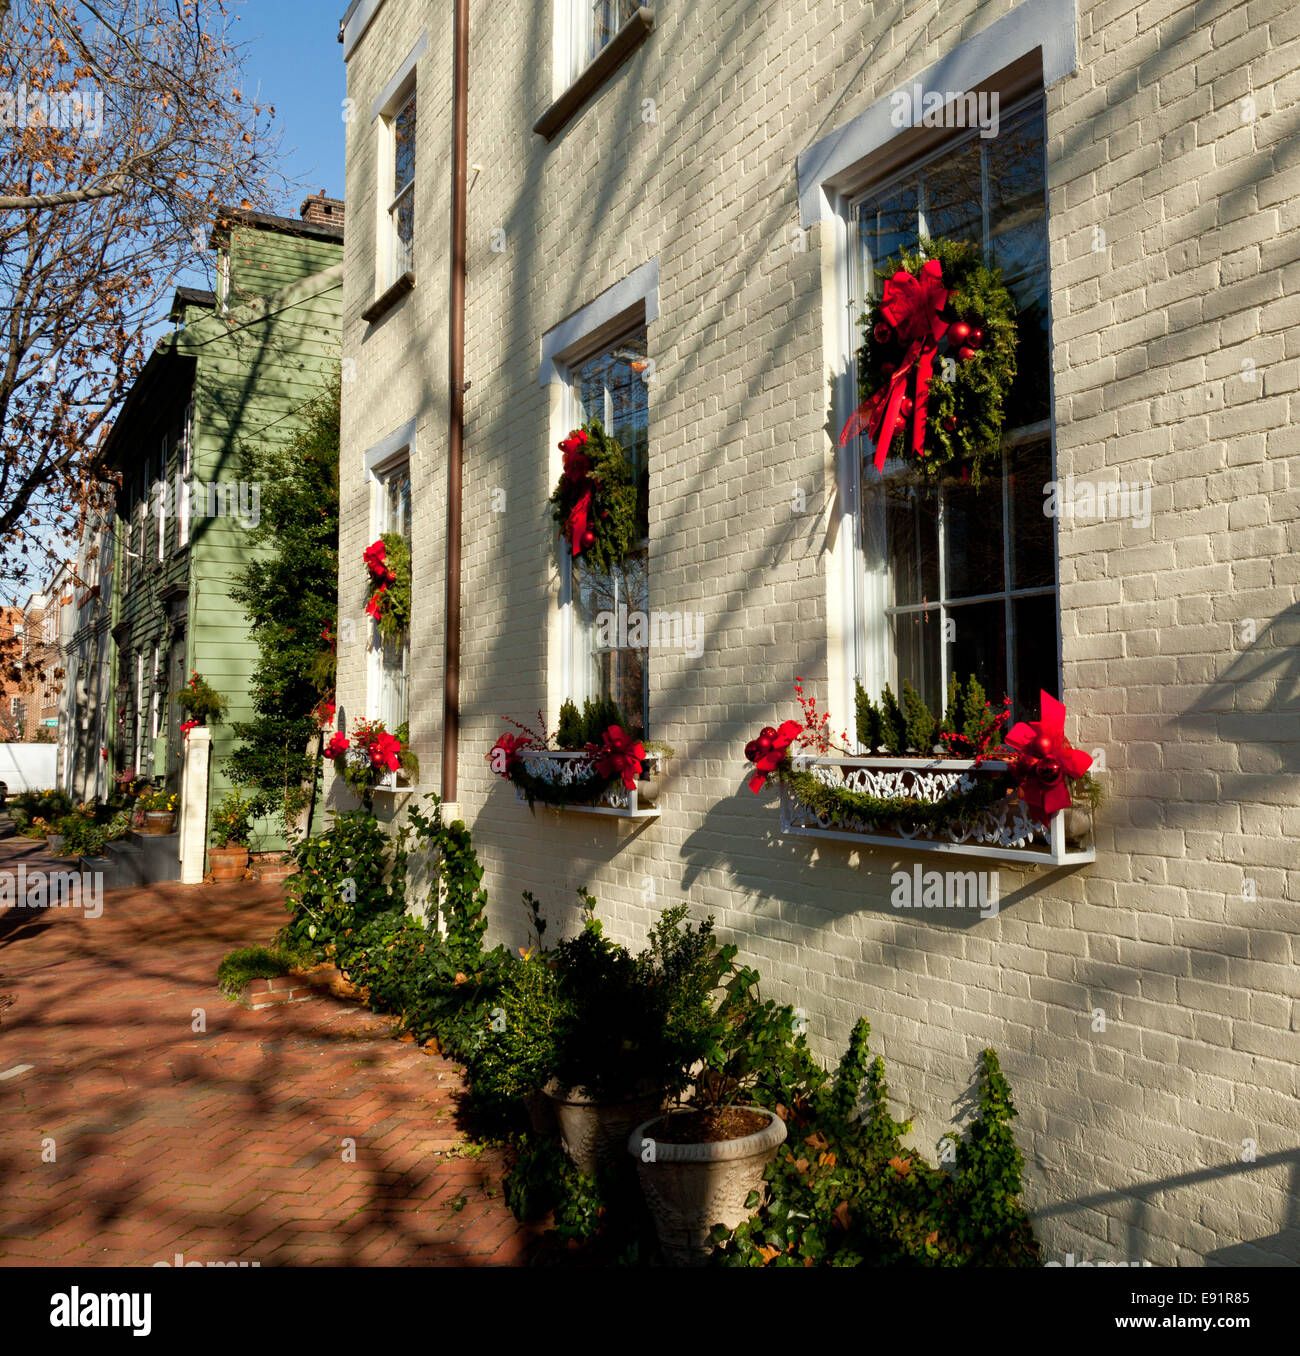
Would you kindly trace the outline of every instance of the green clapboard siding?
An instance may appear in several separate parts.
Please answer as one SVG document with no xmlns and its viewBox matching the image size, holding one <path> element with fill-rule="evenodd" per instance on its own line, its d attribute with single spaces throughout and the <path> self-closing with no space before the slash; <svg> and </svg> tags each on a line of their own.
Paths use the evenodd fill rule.
<svg viewBox="0 0 1300 1356">
<path fill-rule="evenodd" d="M 228 717 L 214 731 L 210 807 L 232 787 L 225 769 L 236 742 L 232 724 L 253 716 L 248 687 L 257 652 L 245 616 L 228 593 L 234 577 L 253 557 L 248 531 L 260 508 L 257 488 L 242 481 L 242 449 L 272 441 L 286 442 L 302 428 L 302 410 L 337 377 L 340 355 L 342 242 L 305 237 L 288 230 L 234 224 L 229 233 L 231 289 L 227 310 L 195 304 L 184 307 L 181 326 L 162 343 L 142 375 L 111 437 L 111 459 L 123 472 L 116 529 L 113 614 L 115 711 L 111 725 L 115 769 L 129 765 L 136 735 L 134 691 L 121 700 L 122 684 L 134 685 L 137 653 L 146 653 L 145 748 L 152 748 L 155 776 L 168 773 L 168 743 L 179 746 L 175 681 L 197 671 L 227 699 Z M 156 563 L 158 519 L 151 510 L 144 529 L 146 562 L 126 560 L 127 550 L 140 551 L 139 513 L 142 468 L 146 487 L 157 481 L 160 451 L 167 438 L 167 478 L 174 488 L 179 477 L 184 413 L 192 401 L 192 483 L 204 487 L 190 519 L 188 547 L 178 546 L 175 500 L 164 527 L 164 559 Z M 164 670 L 171 652 L 169 608 L 186 610 L 184 671 L 158 699 L 156 739 L 152 661 L 155 644 Z M 285 845 L 274 826 L 262 825 L 257 846 L 276 848 Z"/>
</svg>

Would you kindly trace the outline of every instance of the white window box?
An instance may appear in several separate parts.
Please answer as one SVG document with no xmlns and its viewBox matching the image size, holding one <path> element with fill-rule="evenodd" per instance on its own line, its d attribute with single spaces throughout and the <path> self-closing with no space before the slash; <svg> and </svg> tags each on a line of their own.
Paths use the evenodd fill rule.
<svg viewBox="0 0 1300 1356">
<path fill-rule="evenodd" d="M 862 823 L 849 816 L 819 814 L 797 800 L 785 780 L 780 783 L 782 835 L 821 838 L 923 853 L 956 854 L 1054 867 L 1095 861 L 1091 808 L 1081 803 L 1052 815 L 1046 825 L 1033 817 L 1021 801 L 1009 798 L 945 829 L 932 829 L 898 820 L 888 826 Z M 880 797 L 907 796 L 934 802 L 973 789 L 980 781 L 1010 769 L 1007 762 L 989 761 L 977 766 L 972 760 L 937 758 L 930 760 L 900 758 L 796 755 L 791 762 L 796 771 L 808 771 L 825 784 Z"/>
<path fill-rule="evenodd" d="M 373 788 L 375 793 L 399 794 L 407 794 L 415 792 L 418 788 L 417 784 L 412 781 L 408 773 L 400 769 L 396 771 L 386 771 Z"/>
<path fill-rule="evenodd" d="M 658 795 L 663 756 L 656 753 L 647 753 L 643 761 L 641 780 L 636 788 L 628 790 L 619 779 L 596 800 L 589 803 L 571 804 L 551 808 L 624 818 L 645 819 L 659 817 Z M 565 785 L 580 779 L 588 760 L 586 753 L 553 751 L 525 750 L 519 756 L 527 771 L 533 776 L 558 785 Z M 527 796 L 523 788 L 516 787 L 517 800 L 527 803 Z M 645 798 L 652 795 L 656 803 L 648 805 Z"/>
</svg>

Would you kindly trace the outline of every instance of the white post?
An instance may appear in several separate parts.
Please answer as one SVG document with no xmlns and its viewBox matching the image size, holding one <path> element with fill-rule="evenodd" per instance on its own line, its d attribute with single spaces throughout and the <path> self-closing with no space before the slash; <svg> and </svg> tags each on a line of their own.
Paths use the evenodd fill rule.
<svg viewBox="0 0 1300 1356">
<path fill-rule="evenodd" d="M 209 779 L 212 733 L 211 728 L 200 726 L 189 731 L 186 739 L 180 805 L 179 851 L 181 867 L 181 884 L 200 884 L 204 877 Z"/>
</svg>

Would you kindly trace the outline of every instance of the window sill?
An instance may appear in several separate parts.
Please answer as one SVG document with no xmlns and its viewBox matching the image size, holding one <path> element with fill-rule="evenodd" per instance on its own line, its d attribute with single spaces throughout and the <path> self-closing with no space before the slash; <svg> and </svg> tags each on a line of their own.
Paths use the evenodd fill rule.
<svg viewBox="0 0 1300 1356">
<path fill-rule="evenodd" d="M 1085 805 L 1053 814 L 1045 825 L 1030 818 L 1021 802 L 1009 800 L 946 828 L 924 829 L 899 820 L 890 825 L 864 824 L 847 816 L 818 813 L 797 800 L 787 782 L 781 781 L 781 835 L 835 840 L 919 853 L 963 855 L 1037 866 L 1071 866 L 1095 861 L 1094 828 L 1091 812 Z M 880 797 L 907 795 L 937 801 L 1008 769 L 1008 763 L 990 761 L 977 766 L 970 760 L 936 758 L 931 760 L 878 757 L 804 756 L 792 759 L 795 771 L 809 771 L 831 786 L 841 786 Z M 1067 837 L 1066 820 L 1076 812 L 1087 819 L 1086 833 Z"/>
<path fill-rule="evenodd" d="M 362 312 L 362 319 L 372 325 L 405 296 L 412 291 L 415 285 L 415 271 L 407 270 Z"/>
<path fill-rule="evenodd" d="M 658 799 L 663 759 L 661 755 L 648 753 L 643 764 L 643 780 L 630 792 L 618 781 L 597 800 L 546 808 L 629 819 L 650 819 L 659 817 Z M 579 766 L 587 762 L 587 754 L 556 751 L 530 751 L 520 755 L 529 773 L 562 784 L 570 779 Z M 642 803 L 640 789 L 645 780 L 653 778 L 655 804 Z M 528 803 L 524 789 L 516 787 L 516 798 L 521 803 Z"/>
<path fill-rule="evenodd" d="M 628 19 L 617 32 L 568 87 L 547 109 L 534 125 L 533 131 L 551 141 L 576 113 L 645 39 L 655 26 L 654 10 L 641 5 Z"/>
</svg>

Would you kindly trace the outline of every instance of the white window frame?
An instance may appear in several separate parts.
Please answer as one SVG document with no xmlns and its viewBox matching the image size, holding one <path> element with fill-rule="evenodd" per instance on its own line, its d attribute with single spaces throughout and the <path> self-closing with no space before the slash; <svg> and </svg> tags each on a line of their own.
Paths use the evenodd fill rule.
<svg viewBox="0 0 1300 1356">
<path fill-rule="evenodd" d="M 924 70 L 900 82 L 897 88 L 798 154 L 797 169 L 801 227 L 820 226 L 824 371 L 834 395 L 833 427 L 838 430 L 857 405 L 856 354 L 860 339 L 855 323 L 857 250 L 854 203 L 872 183 L 882 181 L 901 161 L 900 139 L 912 130 L 896 125 L 897 95 L 910 94 L 918 83 L 926 90 L 972 90 L 989 85 L 1000 73 L 1037 67 L 1044 90 L 1077 68 L 1077 19 L 1074 0 L 1025 0 Z M 835 449 L 840 522 L 827 571 L 829 693 L 832 709 L 853 711 L 855 678 L 867 686 L 877 670 L 880 638 L 870 628 L 885 625 L 885 617 L 867 618 L 867 564 L 856 529 L 861 499 L 857 446 Z"/>
<path fill-rule="evenodd" d="M 411 194 L 413 207 L 418 208 L 419 172 L 419 111 L 417 102 L 415 163 L 410 184 L 398 192 L 394 192 L 396 122 L 399 115 L 418 94 L 418 63 L 427 48 L 427 32 L 422 34 L 372 105 L 372 122 L 377 140 L 375 162 L 377 167 L 376 196 L 376 296 L 382 295 L 407 272 L 413 271 L 417 237 L 414 233 L 405 267 L 399 268 L 399 241 L 396 228 L 395 208 L 407 192 Z M 420 218 L 416 210 L 415 221 L 417 232 Z"/>
<path fill-rule="evenodd" d="M 548 487 L 557 481 L 563 466 L 557 443 L 572 429 L 576 401 L 572 387 L 572 368 L 621 336 L 644 326 L 649 335 L 659 317 L 659 258 L 653 257 L 543 335 L 541 345 L 540 384 L 550 392 Z M 560 564 L 552 580 L 552 602 L 548 610 L 548 706 L 554 720 L 562 702 L 575 694 L 575 611 L 572 598 L 572 560 L 560 554 Z M 554 539 L 547 535 L 548 552 L 554 553 Z"/>
<path fill-rule="evenodd" d="M 164 433 L 161 441 L 160 456 L 160 472 L 151 495 L 156 504 L 158 520 L 157 543 L 157 560 L 161 564 L 165 557 L 165 548 L 167 483 L 166 477 L 168 450 L 168 439 Z"/>
<path fill-rule="evenodd" d="M 853 457 L 848 473 L 855 481 L 853 496 L 862 536 L 855 533 L 853 547 L 861 560 L 854 602 L 857 613 L 854 655 L 857 679 L 869 693 L 879 693 L 887 682 L 899 688 L 893 670 L 898 656 L 891 655 L 889 637 L 891 613 L 887 602 L 889 564 L 879 535 L 880 523 L 867 523 L 861 484 L 861 456 Z M 1052 594 L 1058 605 L 1057 682 L 1062 682 L 1059 615 L 1059 537 L 1054 537 L 1054 585 L 1014 588 L 1011 576 L 1011 511 L 1007 478 L 999 466 L 1003 544 L 1003 589 L 986 595 L 961 595 L 955 600 L 949 599 L 946 560 L 947 515 L 945 498 L 939 500 L 936 523 L 938 594 L 926 604 L 942 632 L 951 608 Z M 856 235 L 860 203 L 912 177 L 922 177 L 929 166 L 972 139 L 968 136 L 944 139 L 943 145 L 907 161 L 897 172 L 882 177 L 861 193 L 846 198 L 850 224 L 849 293 L 854 333 L 860 333 L 856 320 L 864 312 L 869 280 L 863 276 L 860 244 Z M 1003 448 L 1047 439 L 1054 468 L 1056 437 L 1053 402 L 1049 397 L 1049 418 L 1004 434 Z M 1011 607 L 1004 640 L 1008 691 L 1014 689 L 1015 626 Z M 1040 91 L 1006 102 L 999 112 L 1004 123 L 1042 96 Z M 940 694 L 947 693 L 950 678 L 948 644 L 939 640 Z M 925 611 L 921 605 L 894 606 L 893 616 Z M 893 458 L 884 465 L 885 476 L 900 469 Z M 924 232 L 925 200 L 917 206 Z M 872 550 L 864 549 L 863 537 L 876 542 Z M 1052 319 L 1049 294 L 1049 346 Z"/>
<path fill-rule="evenodd" d="M 219 309 L 222 314 L 228 313 L 229 309 L 231 281 L 231 270 L 230 247 L 228 242 L 220 250 L 218 256 L 217 287 Z"/>
<path fill-rule="evenodd" d="M 161 718 L 161 695 L 158 689 L 157 682 L 158 668 L 160 660 L 160 645 L 155 643 L 153 651 L 153 666 L 151 686 L 151 721 L 152 737 L 155 741 L 159 737 Z"/>
<path fill-rule="evenodd" d="M 386 506 L 386 483 L 392 472 L 404 465 L 413 476 L 416 457 L 416 421 L 412 419 L 362 454 L 370 502 L 368 517 L 371 531 L 370 541 L 376 540 L 385 529 L 381 526 Z M 373 721 L 381 718 L 383 671 L 383 648 L 376 624 L 367 619 L 366 718 Z M 408 628 L 404 658 L 406 677 L 406 711 L 408 730 L 411 722 L 411 634 Z M 388 772 L 377 786 L 378 790 L 397 790 L 397 773 Z"/>
<path fill-rule="evenodd" d="M 606 38 L 600 48 L 593 50 L 595 26 L 595 13 L 598 3 L 616 16 L 625 0 L 557 0 L 555 8 L 555 29 L 553 43 L 554 94 L 558 96 L 573 83 L 635 13 L 636 6 Z"/>
<path fill-rule="evenodd" d="M 190 482 L 192 474 L 194 406 L 192 401 L 186 406 L 182 436 L 182 449 L 181 462 L 178 472 L 178 517 L 177 546 L 178 550 L 188 547 L 189 541 L 191 505 Z"/>
<path fill-rule="evenodd" d="M 145 710 L 143 678 L 144 670 L 144 650 L 137 650 L 136 661 L 135 705 L 134 772 L 136 776 L 141 775 L 145 740 Z"/>
</svg>

